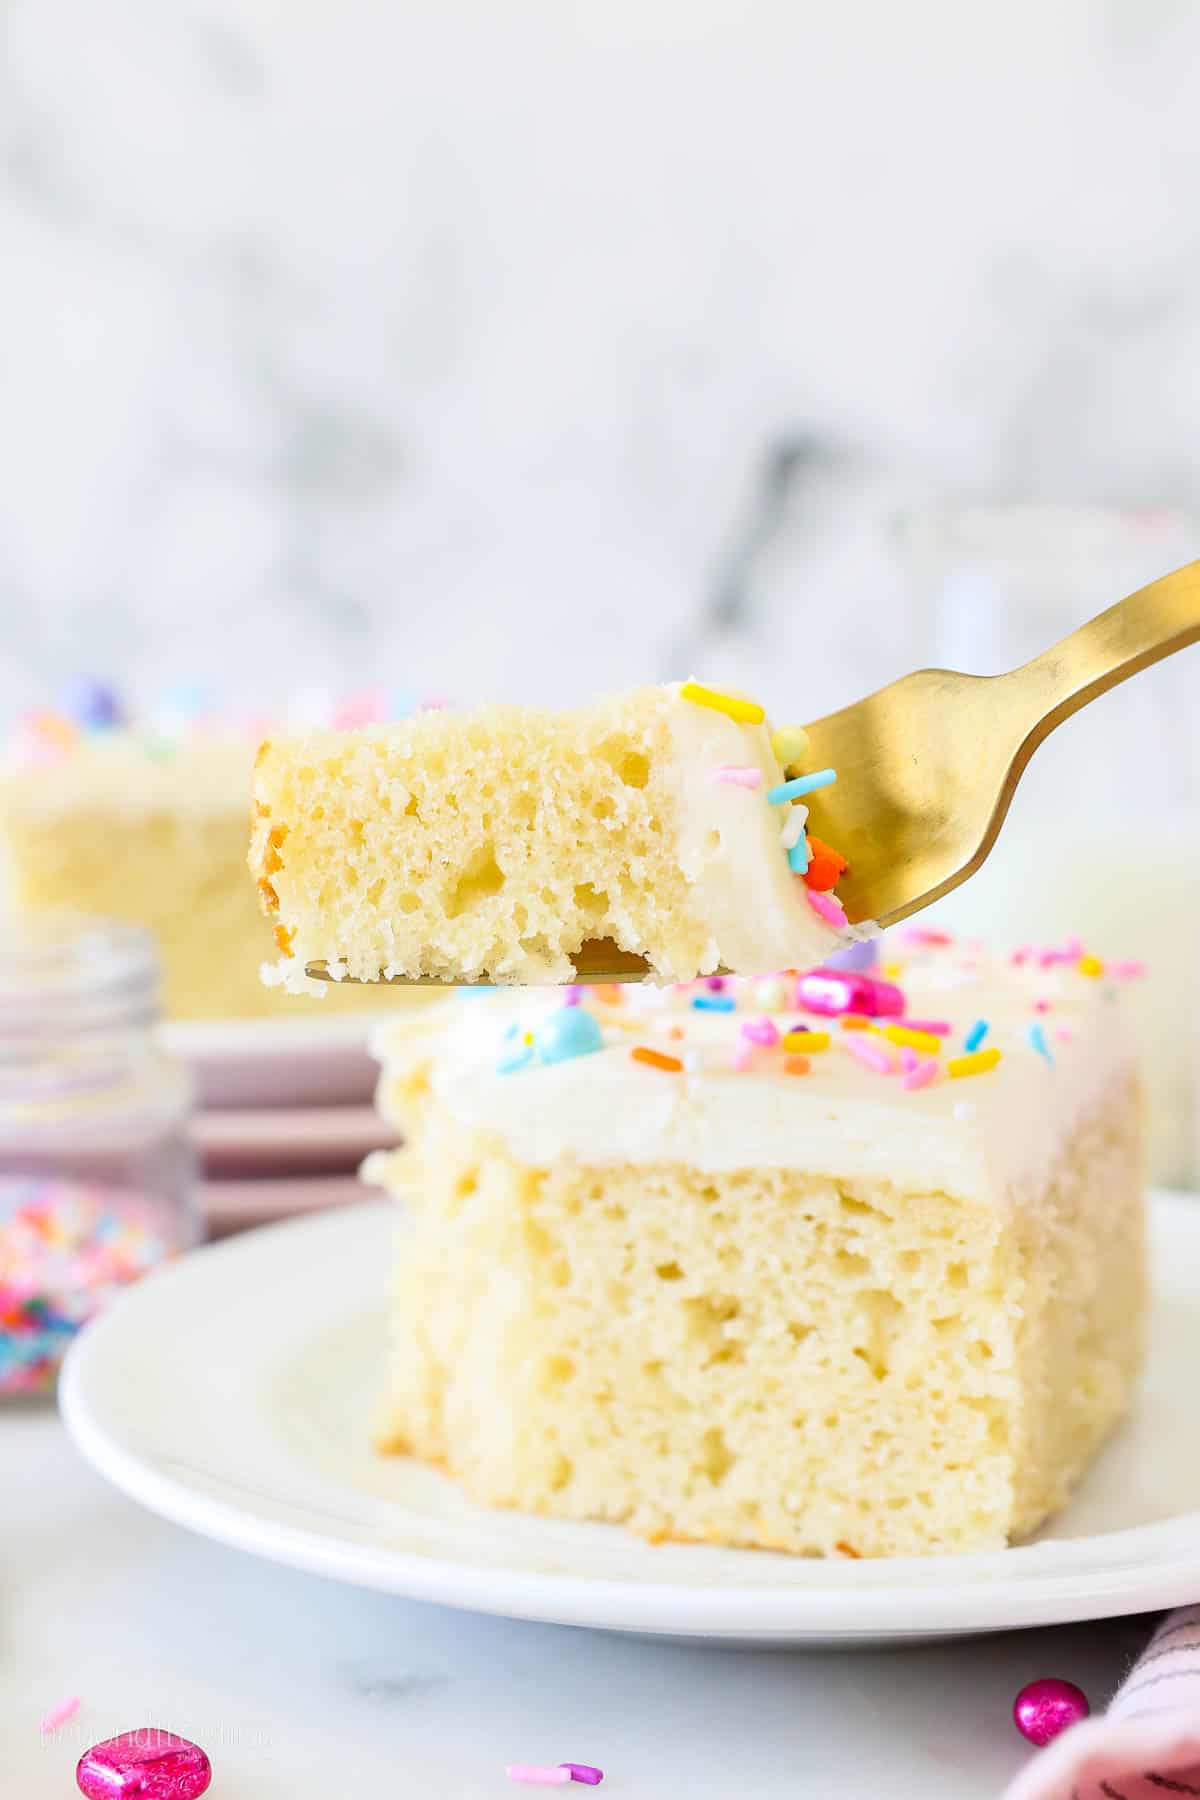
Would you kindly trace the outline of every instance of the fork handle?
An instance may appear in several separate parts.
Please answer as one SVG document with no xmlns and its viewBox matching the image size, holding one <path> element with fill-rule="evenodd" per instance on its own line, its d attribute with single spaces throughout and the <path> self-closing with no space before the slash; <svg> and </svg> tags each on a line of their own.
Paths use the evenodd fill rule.
<svg viewBox="0 0 1200 1800">
<path fill-rule="evenodd" d="M 1200 560 L 1191 563 L 1133 593 L 1082 626 L 1015 673 L 1024 679 L 1034 675 L 1033 694 L 1038 717 L 1032 725 L 1028 748 L 1031 752 L 1055 727 L 1098 696 L 1172 653 L 1200 640 Z"/>
</svg>

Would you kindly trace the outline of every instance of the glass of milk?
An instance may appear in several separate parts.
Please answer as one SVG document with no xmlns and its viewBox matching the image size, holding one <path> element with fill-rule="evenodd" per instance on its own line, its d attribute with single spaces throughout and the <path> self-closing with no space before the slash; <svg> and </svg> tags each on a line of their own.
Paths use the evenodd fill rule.
<svg viewBox="0 0 1200 1800">
<path fill-rule="evenodd" d="M 998 843 L 983 869 L 937 907 L 937 916 L 955 929 L 1003 942 L 1060 940 L 1076 932 L 1101 957 L 1144 959 L 1148 977 L 1125 988 L 1140 1039 L 1148 1096 L 1152 1177 L 1162 1185 L 1200 1186 L 1200 660 L 1200 646 L 1144 672 L 1069 720 L 1039 749 L 1022 780 Z M 1016 667 L 1131 591 L 1200 553 L 1200 534 L 1172 512 L 1043 506 L 954 507 L 908 519 L 902 533 L 912 585 L 918 656 L 927 663 L 985 675 Z"/>
</svg>

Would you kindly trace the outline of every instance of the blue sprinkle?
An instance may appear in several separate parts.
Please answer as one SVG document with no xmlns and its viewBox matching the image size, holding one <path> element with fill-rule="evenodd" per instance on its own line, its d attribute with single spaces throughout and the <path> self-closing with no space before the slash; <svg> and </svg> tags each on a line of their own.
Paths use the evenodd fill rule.
<svg viewBox="0 0 1200 1800">
<path fill-rule="evenodd" d="M 988 1033 L 989 1027 L 988 1021 L 980 1019 L 975 1022 L 966 1035 L 964 1041 L 964 1051 L 968 1054 L 975 1052 L 983 1042 Z"/>
<path fill-rule="evenodd" d="M 1045 1059 L 1050 1066 L 1054 1068 L 1054 1058 L 1046 1039 L 1043 1025 L 1039 1022 L 1034 1022 L 1027 1028 L 1027 1039 L 1032 1048 Z"/>
<path fill-rule="evenodd" d="M 87 729 L 103 731 L 120 725 L 123 720 L 122 708 L 115 692 L 110 686 L 90 677 L 79 677 L 71 682 L 61 697 L 61 710 L 76 723 Z"/>
<path fill-rule="evenodd" d="M 807 872 L 810 860 L 808 842 L 806 833 L 802 831 L 798 840 L 788 851 L 789 868 L 795 873 L 803 874 Z"/>
<path fill-rule="evenodd" d="M 703 1011 L 721 1013 L 729 1013 L 736 1010 L 737 1002 L 733 997 L 717 993 L 710 993 L 695 996 L 691 1003 L 693 1009 Z"/>
<path fill-rule="evenodd" d="M 552 1064 L 599 1051 L 605 1046 L 600 1024 L 583 1006 L 564 1006 L 545 1019 L 535 1032 L 535 1045 L 540 1060 L 546 1064 Z"/>
<path fill-rule="evenodd" d="M 791 779 L 770 789 L 766 797 L 769 803 L 773 805 L 783 804 L 833 784 L 837 779 L 835 770 L 827 769 Z"/>
<path fill-rule="evenodd" d="M 521 1044 L 497 1062 L 496 1068 L 498 1073 L 505 1074 L 519 1071 L 527 1066 L 533 1061 L 534 1055 L 532 1046 Z"/>
</svg>

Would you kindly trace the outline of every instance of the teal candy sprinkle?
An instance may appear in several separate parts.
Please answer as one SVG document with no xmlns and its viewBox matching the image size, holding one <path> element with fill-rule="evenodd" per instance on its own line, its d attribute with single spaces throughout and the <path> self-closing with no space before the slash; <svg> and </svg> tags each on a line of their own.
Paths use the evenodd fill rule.
<svg viewBox="0 0 1200 1800">
<path fill-rule="evenodd" d="M 836 771 L 827 769 L 798 777 L 777 785 L 769 790 L 766 796 L 769 803 L 773 805 L 783 804 L 817 790 L 831 785 L 837 780 Z"/>
<path fill-rule="evenodd" d="M 809 867 L 810 860 L 808 842 L 806 834 L 802 831 L 798 840 L 788 851 L 788 857 L 789 867 L 794 873 L 805 874 Z"/>
<path fill-rule="evenodd" d="M 1027 1028 L 1027 1039 L 1032 1048 L 1053 1068 L 1054 1058 L 1046 1039 L 1044 1028 L 1040 1022 L 1034 1022 Z"/>
<path fill-rule="evenodd" d="M 729 1013 L 735 1011 L 737 1006 L 736 998 L 721 994 L 703 994 L 694 997 L 691 1002 L 692 1008 L 696 1010 L 720 1013 Z"/>
<path fill-rule="evenodd" d="M 603 1033 L 596 1019 L 583 1006 L 564 1006 L 545 1019 L 535 1032 L 535 1046 L 540 1061 L 545 1064 L 553 1064 L 598 1051 L 604 1047 Z"/>
<path fill-rule="evenodd" d="M 964 1038 L 964 1050 L 967 1054 L 971 1054 L 978 1049 L 986 1037 L 989 1029 L 989 1022 L 983 1019 L 979 1019 L 972 1026 Z"/>
</svg>

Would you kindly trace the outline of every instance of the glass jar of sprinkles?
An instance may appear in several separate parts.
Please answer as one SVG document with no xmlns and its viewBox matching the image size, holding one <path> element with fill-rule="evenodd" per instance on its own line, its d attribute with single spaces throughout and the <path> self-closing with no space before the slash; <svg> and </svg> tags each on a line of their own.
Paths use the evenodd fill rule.
<svg viewBox="0 0 1200 1800">
<path fill-rule="evenodd" d="M 71 915 L 49 914 L 0 918 L 0 1397 L 51 1390 L 62 1357 L 76 1331 L 128 1284 L 200 1236 L 188 1126 L 191 1080 L 158 1041 L 159 962 L 152 938 L 139 927 Z"/>
</svg>

